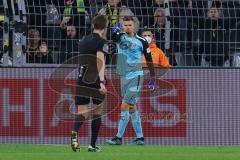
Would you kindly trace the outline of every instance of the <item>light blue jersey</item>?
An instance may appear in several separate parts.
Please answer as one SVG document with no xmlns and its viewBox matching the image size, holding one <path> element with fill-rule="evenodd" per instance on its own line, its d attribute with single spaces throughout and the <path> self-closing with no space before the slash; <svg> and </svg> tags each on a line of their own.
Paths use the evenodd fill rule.
<svg viewBox="0 0 240 160">
<path fill-rule="evenodd" d="M 145 53 L 150 53 L 150 51 L 148 48 L 148 44 L 146 40 L 136 35 L 134 37 L 130 37 L 126 34 L 124 33 L 120 33 L 120 34 L 117 45 L 118 50 L 117 57 L 117 72 L 120 76 L 124 76 L 125 78 L 130 79 L 134 78 L 140 75 L 141 76 L 143 75 L 142 64 L 142 54 Z"/>
</svg>

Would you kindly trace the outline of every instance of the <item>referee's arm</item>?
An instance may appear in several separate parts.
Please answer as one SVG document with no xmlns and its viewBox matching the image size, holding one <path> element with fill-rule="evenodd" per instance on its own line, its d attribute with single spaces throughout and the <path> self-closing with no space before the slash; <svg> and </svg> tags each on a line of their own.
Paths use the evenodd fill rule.
<svg viewBox="0 0 240 160">
<path fill-rule="evenodd" d="M 101 51 L 97 51 L 97 64 L 98 72 L 100 80 L 100 81 L 104 81 L 105 66 L 105 62 L 104 53 Z"/>
</svg>

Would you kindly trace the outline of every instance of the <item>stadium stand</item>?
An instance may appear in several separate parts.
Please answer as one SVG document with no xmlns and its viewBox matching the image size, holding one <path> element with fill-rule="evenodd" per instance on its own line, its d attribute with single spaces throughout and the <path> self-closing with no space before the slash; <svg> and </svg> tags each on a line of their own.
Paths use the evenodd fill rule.
<svg viewBox="0 0 240 160">
<path fill-rule="evenodd" d="M 238 62 L 239 46 L 237 33 L 239 33 L 240 5 L 238 0 L 130 0 L 115 0 L 116 6 L 108 5 L 115 2 L 112 0 L 43 0 L 36 1 L 22 0 L 17 3 L 13 0 L 9 1 L 3 1 L 4 3 L 0 5 L 1 9 L 0 18 L 1 29 L 0 27 L 1 60 L 6 62 L 6 58 L 2 58 L 4 49 L 3 39 L 5 39 L 5 51 L 10 63 L 2 63 L 2 65 L 31 66 L 41 65 L 42 62 L 34 61 L 29 64 L 27 57 L 28 44 L 30 39 L 28 31 L 34 29 L 39 31 L 41 42 L 46 43 L 52 60 L 47 62 L 50 65 L 56 65 L 61 63 L 71 56 L 66 55 L 66 48 L 74 48 L 77 42 L 73 43 L 67 43 L 66 27 L 72 25 L 76 27 L 77 35 L 76 40 L 81 38 L 91 32 L 91 28 L 90 23 L 93 16 L 100 13 L 102 8 L 107 8 L 106 13 L 113 26 L 123 14 L 121 13 L 124 8 L 128 8 L 139 21 L 138 30 L 139 35 L 144 28 L 152 28 L 157 44 L 165 53 L 173 66 L 231 66 L 238 66 L 240 62 Z M 6 29 L 10 29 L 9 34 L 4 34 L 4 23 Z M 6 52 L 6 47 L 8 43 L 13 44 L 8 47 L 8 52 Z M 117 50 L 112 43 L 112 51 Z M 111 57 L 108 57 L 107 63 L 110 63 Z M 111 41 L 111 35 L 106 37 Z M 221 62 L 215 64 L 216 59 Z M 14 8 L 9 10 L 5 8 Z M 4 36 L 10 38 L 3 38 Z"/>
</svg>

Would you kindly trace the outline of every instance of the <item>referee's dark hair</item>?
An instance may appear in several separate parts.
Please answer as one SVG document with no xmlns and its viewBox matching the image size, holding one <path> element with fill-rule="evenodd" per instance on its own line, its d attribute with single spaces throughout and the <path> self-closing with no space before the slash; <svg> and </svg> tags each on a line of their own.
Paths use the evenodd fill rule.
<svg viewBox="0 0 240 160">
<path fill-rule="evenodd" d="M 103 30 L 104 29 L 107 27 L 107 21 L 108 21 L 106 16 L 104 15 L 98 15 L 94 17 L 92 21 L 92 27 L 95 29 Z"/>
</svg>

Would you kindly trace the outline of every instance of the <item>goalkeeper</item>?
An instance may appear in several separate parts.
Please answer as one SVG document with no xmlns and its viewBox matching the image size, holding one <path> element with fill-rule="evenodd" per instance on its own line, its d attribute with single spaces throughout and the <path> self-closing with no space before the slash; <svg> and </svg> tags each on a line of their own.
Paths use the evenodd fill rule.
<svg viewBox="0 0 240 160">
<path fill-rule="evenodd" d="M 142 145 L 144 144 L 144 138 L 141 123 L 141 119 L 140 115 L 137 110 L 136 105 L 139 100 L 142 88 L 143 81 L 142 58 L 142 53 L 145 56 L 150 73 L 151 78 L 149 84 L 150 90 L 155 90 L 156 86 L 155 74 L 151 56 L 147 41 L 139 36 L 135 32 L 134 34 L 135 26 L 134 19 L 131 17 L 124 17 L 122 26 L 124 32 L 120 32 L 120 24 L 116 24 L 112 29 L 113 36 L 113 40 L 117 43 L 118 50 L 117 57 L 117 72 L 120 76 L 121 92 L 122 101 L 121 108 L 120 120 L 119 122 L 117 135 L 112 139 L 106 141 L 107 144 L 114 145 L 122 145 L 122 138 L 130 118 L 131 117 L 133 128 L 136 133 L 137 137 L 133 142 L 133 144 Z"/>
</svg>

